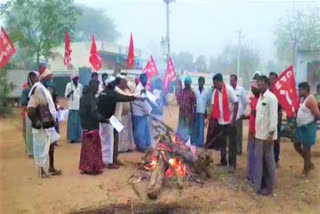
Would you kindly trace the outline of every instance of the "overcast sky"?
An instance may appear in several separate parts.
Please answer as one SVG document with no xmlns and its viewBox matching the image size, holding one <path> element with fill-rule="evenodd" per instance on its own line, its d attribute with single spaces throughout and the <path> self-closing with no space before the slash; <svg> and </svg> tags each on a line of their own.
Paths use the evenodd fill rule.
<svg viewBox="0 0 320 214">
<path fill-rule="evenodd" d="M 201 54 L 208 57 L 213 56 L 217 56 L 222 50 L 225 45 L 232 44 L 237 44 L 237 31 L 241 30 L 243 35 L 242 39 L 246 40 L 250 45 L 259 50 L 262 60 L 265 61 L 274 57 L 273 40 L 273 32 L 279 18 L 300 8 L 320 6 L 319 0 L 242 0 L 178 0 L 170 5 L 171 37 L 172 52 L 178 52 L 183 50 L 187 50 L 191 52 L 196 56 Z M 92 7 L 103 9 L 108 16 L 113 19 L 122 37 L 117 42 L 123 45 L 128 45 L 130 32 L 133 33 L 135 45 L 138 48 L 148 49 L 151 46 L 159 46 L 161 38 L 166 34 L 166 14 L 165 5 L 162 0 L 75 0 L 76 3 L 80 3 Z M 6 1 L 0 0 L 1 3 Z"/>
</svg>

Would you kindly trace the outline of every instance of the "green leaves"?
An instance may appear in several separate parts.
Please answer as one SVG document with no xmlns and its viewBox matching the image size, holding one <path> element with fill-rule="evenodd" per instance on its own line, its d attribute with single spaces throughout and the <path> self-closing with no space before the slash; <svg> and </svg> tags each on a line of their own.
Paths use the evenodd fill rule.
<svg viewBox="0 0 320 214">
<path fill-rule="evenodd" d="M 296 15 L 291 16 L 287 16 L 279 21 L 279 23 L 275 31 L 275 44 L 277 52 L 279 59 L 285 62 L 290 62 L 295 61 L 295 53 L 296 49 L 312 49 L 320 47 L 320 16 L 319 11 L 315 9 L 316 10 L 304 11 L 298 11 Z"/>
<path fill-rule="evenodd" d="M 67 30 L 71 33 L 75 27 L 76 19 L 80 12 L 75 6 L 73 0 L 13 0 L 0 7 L 0 15 L 4 15 L 6 28 L 15 44 L 18 45 L 18 49 L 27 49 L 28 54 L 29 54 L 36 58 L 37 64 L 39 63 L 40 57 L 48 58 L 51 50 L 63 44 L 64 40 L 64 31 Z"/>
</svg>

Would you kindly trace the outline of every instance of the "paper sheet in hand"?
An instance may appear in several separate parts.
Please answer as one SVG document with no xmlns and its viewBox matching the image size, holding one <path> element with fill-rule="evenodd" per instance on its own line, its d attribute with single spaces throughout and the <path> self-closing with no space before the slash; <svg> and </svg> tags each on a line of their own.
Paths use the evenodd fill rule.
<svg viewBox="0 0 320 214">
<path fill-rule="evenodd" d="M 148 91 L 147 90 L 146 95 L 150 100 L 150 101 L 155 102 L 156 102 L 157 98 L 156 96 Z"/>
<path fill-rule="evenodd" d="M 59 110 L 58 113 L 58 121 L 61 122 L 66 121 L 68 117 L 69 110 Z"/>
<path fill-rule="evenodd" d="M 113 115 L 109 120 L 111 125 L 115 128 L 117 132 L 121 132 L 122 131 L 124 127 L 117 118 Z"/>
</svg>

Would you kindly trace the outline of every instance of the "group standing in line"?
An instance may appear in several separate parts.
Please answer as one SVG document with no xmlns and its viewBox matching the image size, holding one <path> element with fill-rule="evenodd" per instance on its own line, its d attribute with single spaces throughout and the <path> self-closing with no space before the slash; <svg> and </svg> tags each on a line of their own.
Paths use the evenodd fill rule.
<svg viewBox="0 0 320 214">
<path fill-rule="evenodd" d="M 269 77 L 262 75 L 255 75 L 250 82 L 251 94 L 249 100 L 243 87 L 238 86 L 238 76 L 230 74 L 230 85 L 225 83 L 222 75 L 218 73 L 213 78 L 213 87 L 209 89 L 204 87 L 206 81 L 202 76 L 198 80 L 198 88 L 192 89 L 192 79 L 188 75 L 184 79 L 184 89 L 180 81 L 176 81 L 176 96 L 179 107 L 179 118 L 177 132 L 181 139 L 198 147 L 206 147 L 220 151 L 220 159 L 219 166 L 227 166 L 230 173 L 235 171 L 237 164 L 237 156 L 242 154 L 243 129 L 242 124 L 244 119 L 249 119 L 247 180 L 252 183 L 257 194 L 268 195 L 273 192 L 275 181 L 275 170 L 279 165 L 281 120 L 283 112 L 276 97 L 272 92 L 271 87 L 278 75 L 270 72 Z M 100 83 L 97 73 L 93 73 L 89 85 L 85 88 L 80 84 L 78 75 L 73 75 L 65 90 L 65 96 L 68 100 L 68 107 L 69 113 L 67 127 L 67 138 L 70 143 L 82 142 L 79 168 L 82 173 L 91 174 L 101 174 L 105 166 L 110 169 L 117 169 L 122 165 L 118 158 L 118 152 L 131 151 L 136 148 L 139 152 L 144 152 L 153 145 L 152 117 L 163 121 L 163 109 L 167 102 L 160 77 L 153 81 L 151 89 L 147 88 L 148 78 L 145 74 L 141 74 L 136 84 L 130 84 L 124 73 L 116 77 L 106 74 L 102 74 L 102 82 Z M 41 66 L 38 72 L 29 72 L 28 77 L 28 83 L 24 86 L 21 101 L 24 110 L 22 114 L 24 127 L 24 135 L 28 155 L 33 158 L 38 166 L 41 177 L 45 178 L 51 175 L 61 175 L 62 171 L 55 168 L 54 163 L 54 147 L 60 137 L 58 113 L 61 108 L 57 102 L 52 72 L 48 68 Z M 316 143 L 317 121 L 320 120 L 319 103 L 320 86 L 317 87 L 317 92 L 314 96 L 310 94 L 310 87 L 308 83 L 304 82 L 299 84 L 299 95 L 301 101 L 296 120 L 297 123 L 295 149 L 304 161 L 304 174 L 308 174 L 314 167 L 311 158 L 311 147 Z M 111 125 L 110 120 L 113 115 L 126 127 L 120 133 Z M 147 97 L 148 92 L 154 94 L 157 99 L 153 102 Z M 208 127 L 206 140 L 204 136 L 206 126 Z M 47 157 L 49 161 L 49 169 L 46 171 Z M 245 113 L 249 102 L 250 112 Z"/>
</svg>

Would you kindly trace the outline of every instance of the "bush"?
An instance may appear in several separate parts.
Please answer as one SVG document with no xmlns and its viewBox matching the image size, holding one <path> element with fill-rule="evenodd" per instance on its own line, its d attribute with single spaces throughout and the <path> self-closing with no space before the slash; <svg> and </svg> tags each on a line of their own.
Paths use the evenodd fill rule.
<svg viewBox="0 0 320 214">
<path fill-rule="evenodd" d="M 8 82 L 7 77 L 8 66 L 7 66 L 0 70 L 0 116 L 5 116 L 11 113 L 11 109 L 9 97 L 10 89 Z"/>
</svg>

